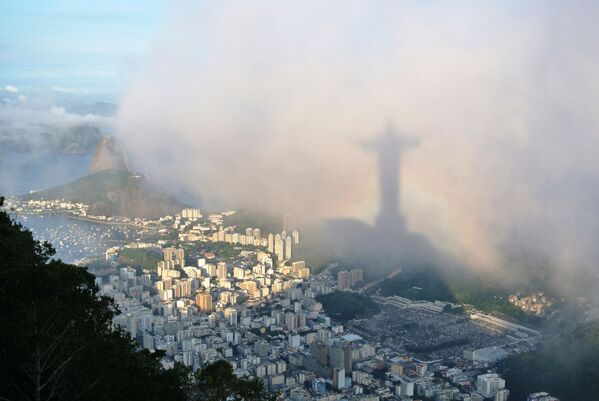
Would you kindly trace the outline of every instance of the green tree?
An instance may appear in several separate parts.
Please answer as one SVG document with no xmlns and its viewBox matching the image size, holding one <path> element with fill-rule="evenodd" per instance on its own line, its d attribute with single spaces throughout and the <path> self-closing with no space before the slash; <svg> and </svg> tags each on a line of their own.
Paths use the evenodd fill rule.
<svg viewBox="0 0 599 401">
<path fill-rule="evenodd" d="M 242 401 L 275 401 L 278 397 L 278 393 L 268 393 L 262 380 L 258 378 L 237 377 L 234 373 L 231 364 L 224 360 L 220 360 L 207 365 L 196 372 L 195 377 L 197 381 L 199 396 L 198 401 L 225 401 L 229 400 Z"/>
<path fill-rule="evenodd" d="M 136 343 L 125 333 L 113 327 L 112 320 L 119 311 L 113 300 L 99 295 L 94 276 L 81 267 L 66 264 L 53 258 L 54 250 L 49 243 L 35 241 L 31 232 L 12 220 L 6 212 L 0 208 L 0 399 L 13 401 L 28 400 L 36 401 L 67 400 L 186 400 L 190 385 L 190 376 L 187 369 L 179 365 L 170 370 L 163 369 L 159 361 L 164 354 L 140 350 Z M 5 199 L 0 197 L 0 207 Z"/>
</svg>

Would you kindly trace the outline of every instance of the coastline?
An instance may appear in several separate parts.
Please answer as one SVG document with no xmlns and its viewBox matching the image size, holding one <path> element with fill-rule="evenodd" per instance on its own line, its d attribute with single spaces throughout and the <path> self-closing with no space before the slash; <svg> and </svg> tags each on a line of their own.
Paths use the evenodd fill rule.
<svg viewBox="0 0 599 401">
<path fill-rule="evenodd" d="M 70 219 L 84 221 L 101 224 L 112 225 L 120 225 L 146 229 L 147 227 L 142 225 L 126 222 L 122 222 L 108 221 L 97 219 L 86 217 L 79 216 L 71 214 L 68 214 L 66 217 Z"/>
<path fill-rule="evenodd" d="M 10 213 L 14 213 L 18 215 L 27 216 L 39 216 L 57 214 L 69 214 L 72 212 L 66 210 L 52 211 L 31 212 L 9 211 L 11 210 L 7 211 Z"/>
</svg>

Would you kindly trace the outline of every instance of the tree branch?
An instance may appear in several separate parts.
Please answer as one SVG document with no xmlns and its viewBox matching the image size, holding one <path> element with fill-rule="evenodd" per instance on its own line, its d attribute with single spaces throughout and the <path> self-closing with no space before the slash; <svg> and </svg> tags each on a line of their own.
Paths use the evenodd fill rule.
<svg viewBox="0 0 599 401">
<path fill-rule="evenodd" d="M 68 363 L 73 359 L 76 354 L 84 348 L 85 348 L 85 344 L 77 349 L 64 361 L 60 364 L 45 382 L 40 386 L 40 390 L 46 387 L 51 381 L 61 370 L 65 369 Z"/>
</svg>

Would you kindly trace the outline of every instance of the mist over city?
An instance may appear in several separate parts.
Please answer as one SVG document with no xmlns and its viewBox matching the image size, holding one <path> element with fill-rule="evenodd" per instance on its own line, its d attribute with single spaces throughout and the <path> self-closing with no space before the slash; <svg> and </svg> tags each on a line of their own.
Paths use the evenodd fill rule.
<svg viewBox="0 0 599 401">
<path fill-rule="evenodd" d="M 103 324 L 122 329 L 123 341 L 131 341 L 131 358 L 150 350 L 157 387 L 136 393 L 108 374 L 98 382 L 134 399 L 171 393 L 183 400 L 241 399 L 344 400 L 592 400 L 598 388 L 599 306 L 599 162 L 599 114 L 595 111 L 599 95 L 599 5 L 591 1 L 471 2 L 349 1 L 134 1 L 81 4 L 62 0 L 51 6 L 41 1 L 7 2 L 0 6 L 0 193 L 4 197 L 1 263 L 8 283 L 22 279 L 13 259 L 29 244 L 7 241 L 19 230 L 31 230 L 32 239 L 52 243 L 55 254 L 38 254 L 35 263 L 85 271 L 93 299 L 111 299 L 118 308 Z M 5 353 L 0 398 L 11 400 L 74 399 L 87 371 L 86 360 L 57 353 L 46 371 L 34 371 L 24 343 Z M 52 352 L 63 334 L 59 331 L 35 344 Z M 28 329 L 11 325 L 5 337 L 29 338 Z M 1 312 L 6 323 L 34 301 L 23 299 L 23 308 Z M 64 347 L 87 348 L 90 339 L 65 340 Z M 28 394 L 35 374 L 49 383 Z M 210 377 L 230 377 L 217 392 Z M 103 365 L 103 352 L 95 351 L 90 360 Z"/>
</svg>

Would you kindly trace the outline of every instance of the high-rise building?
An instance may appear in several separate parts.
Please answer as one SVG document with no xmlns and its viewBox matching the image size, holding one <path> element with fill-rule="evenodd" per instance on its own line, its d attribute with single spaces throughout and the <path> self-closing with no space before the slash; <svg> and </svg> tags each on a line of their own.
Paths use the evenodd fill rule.
<svg viewBox="0 0 599 401">
<path fill-rule="evenodd" d="M 295 245 L 299 244 L 300 239 L 299 238 L 299 232 L 296 228 L 296 230 L 293 230 L 292 235 L 293 241 Z"/>
<path fill-rule="evenodd" d="M 185 208 L 187 209 L 183 209 L 181 213 L 181 217 L 184 219 L 196 220 L 202 217 L 200 211 L 200 209 L 194 208 Z"/>
<path fill-rule="evenodd" d="M 298 313 L 298 328 L 302 328 L 306 327 L 306 321 L 307 321 L 306 317 L 306 313 L 302 310 L 301 309 Z"/>
<path fill-rule="evenodd" d="M 295 331 L 297 328 L 297 316 L 294 312 L 289 312 L 285 314 L 285 325 L 288 331 Z"/>
<path fill-rule="evenodd" d="M 331 346 L 329 350 L 329 362 L 331 368 L 343 368 L 345 372 L 352 372 L 352 351 L 350 346 L 346 343 L 338 343 Z"/>
<path fill-rule="evenodd" d="M 164 248 L 163 251 L 163 257 L 164 261 L 169 261 L 173 259 L 174 253 L 174 248 Z"/>
<path fill-rule="evenodd" d="M 211 264 L 206 264 L 204 267 L 208 276 L 212 277 L 216 276 L 217 272 L 217 269 L 215 265 Z"/>
<path fill-rule="evenodd" d="M 212 310 L 212 298 L 210 293 L 201 292 L 196 294 L 196 304 L 202 312 L 208 312 Z"/>
<path fill-rule="evenodd" d="M 284 260 L 284 242 L 282 237 L 280 234 L 276 234 L 275 238 L 274 239 L 274 252 L 279 262 L 283 260 Z"/>
<path fill-rule="evenodd" d="M 414 380 L 407 378 L 402 378 L 404 377 L 400 378 L 400 395 L 407 398 L 409 397 L 413 397 L 414 395 Z"/>
<path fill-rule="evenodd" d="M 345 388 L 345 370 L 342 368 L 334 368 L 333 371 L 333 386 L 338 389 L 341 389 Z"/>
<path fill-rule="evenodd" d="M 477 390 L 483 397 L 488 398 L 494 397 L 497 392 L 505 387 L 505 380 L 501 378 L 498 374 L 493 373 L 489 374 L 477 375 Z"/>
<path fill-rule="evenodd" d="M 256 239 L 260 240 L 261 238 L 261 230 L 259 228 L 255 228 L 254 230 L 253 228 L 253 234 L 254 239 Z"/>
<path fill-rule="evenodd" d="M 219 300 L 224 303 L 227 304 L 231 303 L 231 294 L 232 293 L 224 291 L 226 292 L 221 292 L 219 295 Z"/>
<path fill-rule="evenodd" d="M 267 248 L 269 252 L 274 253 L 274 237 L 272 233 L 269 233 L 268 236 L 268 244 Z"/>
<path fill-rule="evenodd" d="M 176 248 L 171 247 L 167 248 L 163 248 L 163 257 L 164 261 L 179 260 L 183 262 L 185 258 L 184 249 L 180 248 Z"/>
<path fill-rule="evenodd" d="M 292 255 L 292 241 L 291 237 L 287 236 L 285 240 L 284 253 L 284 259 L 287 260 L 291 259 Z"/>
<path fill-rule="evenodd" d="M 238 313 L 237 315 L 237 310 L 233 308 L 228 308 L 224 310 L 225 317 L 228 321 L 229 325 L 233 326 L 237 325 L 237 319 Z"/>
<path fill-rule="evenodd" d="M 313 341 L 310 345 L 310 353 L 313 358 L 323 365 L 327 365 L 328 353 L 328 349 L 327 345 L 323 342 L 319 341 Z"/>
<path fill-rule="evenodd" d="M 225 263 L 223 262 L 219 262 L 217 268 L 217 278 L 220 279 L 226 279 L 227 277 L 227 267 Z"/>
<path fill-rule="evenodd" d="M 330 367 L 335 368 L 344 369 L 345 365 L 345 354 L 343 348 L 339 346 L 332 346 L 329 351 L 329 353 Z"/>
<path fill-rule="evenodd" d="M 234 267 L 233 272 L 233 277 L 237 279 L 244 279 L 245 277 L 245 269 L 244 269 L 240 267 Z"/>
<path fill-rule="evenodd" d="M 337 285 L 339 290 L 347 289 L 351 288 L 351 276 L 349 272 L 344 270 L 343 271 L 339 271 L 337 274 Z"/>
<path fill-rule="evenodd" d="M 351 287 L 353 288 L 359 282 L 363 281 L 363 270 L 361 269 L 353 269 L 350 271 L 351 277 Z"/>
</svg>

